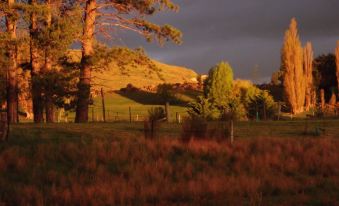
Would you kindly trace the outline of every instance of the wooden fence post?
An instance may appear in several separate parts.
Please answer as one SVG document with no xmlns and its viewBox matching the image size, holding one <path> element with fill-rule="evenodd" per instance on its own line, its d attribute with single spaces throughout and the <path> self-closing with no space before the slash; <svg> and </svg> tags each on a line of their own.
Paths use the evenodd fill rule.
<svg viewBox="0 0 339 206">
<path fill-rule="evenodd" d="M 105 123 L 106 121 L 106 115 L 105 112 L 106 114 L 105 108 L 104 93 L 103 88 L 101 88 L 101 92 L 102 104 L 103 120 Z"/>
<path fill-rule="evenodd" d="M 279 100 L 278 105 L 278 122 L 280 120 L 281 108 L 281 104 Z"/>
<path fill-rule="evenodd" d="M 92 107 L 92 122 L 94 122 L 94 107 Z"/>
<path fill-rule="evenodd" d="M 230 135 L 231 143 L 233 146 L 234 140 L 234 126 L 233 117 L 230 122 Z"/>
<path fill-rule="evenodd" d="M 165 107 L 166 117 L 166 121 L 169 122 L 170 117 L 169 106 L 169 102 L 166 102 Z"/>
<path fill-rule="evenodd" d="M 129 107 L 129 115 L 130 123 L 132 123 L 132 116 L 131 107 Z"/>
</svg>

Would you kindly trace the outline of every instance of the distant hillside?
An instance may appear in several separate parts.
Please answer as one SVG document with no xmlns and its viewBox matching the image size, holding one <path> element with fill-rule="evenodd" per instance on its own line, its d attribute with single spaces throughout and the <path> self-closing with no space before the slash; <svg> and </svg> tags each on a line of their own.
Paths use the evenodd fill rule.
<svg viewBox="0 0 339 206">
<path fill-rule="evenodd" d="M 129 83 L 139 88 L 148 87 L 154 87 L 162 83 L 175 83 L 194 82 L 196 81 L 197 73 L 190 69 L 182 67 L 169 65 L 160 62 L 155 60 L 149 59 L 156 67 L 156 70 L 150 66 L 146 64 L 140 64 L 133 59 L 135 61 L 132 63 L 124 66 L 123 70 L 119 67 L 117 62 L 111 62 L 108 67 L 109 69 L 103 72 L 93 72 L 92 74 L 94 82 L 93 83 L 94 88 L 98 88 L 102 87 L 107 89 L 105 90 L 118 90 L 125 87 Z M 81 54 L 79 50 L 71 50 L 70 53 L 73 59 L 80 60 Z"/>
</svg>

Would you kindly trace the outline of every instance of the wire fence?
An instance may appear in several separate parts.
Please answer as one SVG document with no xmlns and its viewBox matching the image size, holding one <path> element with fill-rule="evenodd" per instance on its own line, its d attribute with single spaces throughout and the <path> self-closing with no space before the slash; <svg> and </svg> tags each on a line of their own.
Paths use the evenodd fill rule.
<svg viewBox="0 0 339 206">
<path fill-rule="evenodd" d="M 148 107 L 143 108 L 137 107 L 135 108 L 131 106 L 126 108 L 117 110 L 118 109 L 107 109 L 103 110 L 103 108 L 99 106 L 93 106 L 89 107 L 88 118 L 89 122 L 142 122 L 148 119 Z M 75 121 L 75 116 L 74 112 L 69 112 L 62 110 L 58 110 L 55 114 L 55 118 L 56 122 L 61 123 L 69 123 Z M 168 122 L 176 123 L 180 123 L 188 116 L 187 112 L 179 111 L 174 108 L 170 107 L 169 112 L 169 117 Z M 158 107 L 157 105 L 153 107 Z"/>
</svg>

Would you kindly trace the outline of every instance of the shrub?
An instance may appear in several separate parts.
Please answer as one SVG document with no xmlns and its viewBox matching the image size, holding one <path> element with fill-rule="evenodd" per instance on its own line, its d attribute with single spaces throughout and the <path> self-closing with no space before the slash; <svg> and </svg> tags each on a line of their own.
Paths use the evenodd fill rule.
<svg viewBox="0 0 339 206">
<path fill-rule="evenodd" d="M 229 121 L 230 119 L 223 121 L 208 121 L 205 119 L 198 116 L 191 116 L 187 118 L 186 118 L 183 123 L 182 128 L 181 138 L 183 142 L 189 142 L 192 138 L 199 139 L 211 139 L 222 140 L 228 138 L 230 134 L 230 126 Z"/>
<path fill-rule="evenodd" d="M 192 102 L 188 104 L 188 114 L 192 117 L 197 117 L 208 120 L 215 120 L 219 118 L 220 116 L 220 112 L 213 103 L 210 102 L 209 99 L 199 96 L 196 101 Z"/>
<path fill-rule="evenodd" d="M 147 121 L 146 119 L 144 122 L 144 130 L 145 138 L 148 139 L 152 139 L 156 138 L 157 132 L 160 126 L 160 122 L 166 118 L 166 115 L 164 109 L 161 107 L 156 107 L 148 110 L 149 117 Z"/>
</svg>

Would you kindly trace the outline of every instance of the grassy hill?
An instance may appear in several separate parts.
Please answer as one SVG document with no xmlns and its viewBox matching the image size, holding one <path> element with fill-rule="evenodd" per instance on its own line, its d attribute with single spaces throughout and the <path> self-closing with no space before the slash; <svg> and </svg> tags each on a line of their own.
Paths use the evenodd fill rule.
<svg viewBox="0 0 339 206">
<path fill-rule="evenodd" d="M 123 74 L 117 67 L 112 67 L 104 73 L 95 72 L 93 75 L 95 83 L 99 86 L 102 85 L 109 90 L 118 90 L 125 87 L 130 83 L 136 87 L 141 88 L 149 86 L 154 87 L 159 84 L 166 83 L 178 83 L 191 82 L 197 75 L 194 71 L 183 67 L 169 65 L 153 60 L 156 66 L 162 70 L 159 73 L 152 71 L 147 66 L 129 67 L 127 74 Z"/>
<path fill-rule="evenodd" d="M 194 82 L 197 76 L 197 73 L 190 69 L 183 67 L 170 65 L 151 59 L 148 60 L 156 67 L 156 71 L 147 64 L 139 64 L 136 60 L 138 57 L 133 57 L 127 56 L 126 59 L 131 59 L 132 63 L 126 62 L 122 71 L 118 65 L 118 61 L 113 61 L 109 64 L 108 69 L 103 72 L 94 71 L 92 74 L 94 83 L 94 88 L 98 89 L 102 87 L 108 90 L 118 90 L 125 87 L 130 83 L 139 88 L 150 86 L 156 86 L 162 83 L 175 83 Z M 69 52 L 72 57 L 75 61 L 79 61 L 81 56 L 81 50 L 73 50 Z M 136 55 L 133 50 L 128 50 L 132 53 L 127 55 Z M 141 58 L 148 58 L 146 55 Z"/>
</svg>

